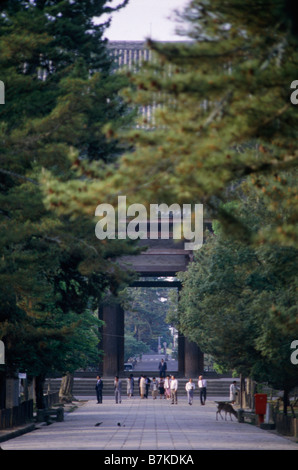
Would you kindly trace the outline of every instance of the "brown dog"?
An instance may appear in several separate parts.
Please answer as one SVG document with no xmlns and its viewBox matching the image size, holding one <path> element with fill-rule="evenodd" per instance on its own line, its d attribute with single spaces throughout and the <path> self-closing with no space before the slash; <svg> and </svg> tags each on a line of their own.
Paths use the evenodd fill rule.
<svg viewBox="0 0 298 470">
<path fill-rule="evenodd" d="M 232 413 L 237 419 L 238 417 L 238 415 L 236 411 L 232 406 L 230 403 L 224 402 L 215 402 L 218 404 L 218 408 L 216 412 L 216 420 L 218 420 L 218 414 L 220 415 L 223 420 L 222 414 L 221 416 L 221 411 L 224 411 L 225 413 L 225 420 L 227 420 L 227 414 L 229 413 L 231 421 L 233 421 L 232 418 Z"/>
</svg>

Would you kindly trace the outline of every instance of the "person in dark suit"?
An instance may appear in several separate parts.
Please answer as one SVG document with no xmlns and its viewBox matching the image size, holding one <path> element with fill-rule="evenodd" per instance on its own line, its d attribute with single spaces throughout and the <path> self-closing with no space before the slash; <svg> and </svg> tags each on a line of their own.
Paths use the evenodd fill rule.
<svg viewBox="0 0 298 470">
<path fill-rule="evenodd" d="M 100 404 L 102 403 L 102 398 L 103 382 L 100 376 L 97 376 L 97 382 L 95 387 L 97 398 L 97 403 Z"/>
<path fill-rule="evenodd" d="M 161 359 L 160 364 L 159 362 L 159 366 L 160 378 L 165 378 L 167 369 L 167 363 L 163 360 L 165 359 Z"/>
</svg>

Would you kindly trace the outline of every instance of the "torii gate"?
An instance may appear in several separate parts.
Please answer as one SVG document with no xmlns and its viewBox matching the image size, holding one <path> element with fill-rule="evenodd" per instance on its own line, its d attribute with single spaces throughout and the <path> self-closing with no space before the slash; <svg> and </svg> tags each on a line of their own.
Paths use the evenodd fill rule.
<svg viewBox="0 0 298 470">
<path fill-rule="evenodd" d="M 168 239 L 155 239 L 139 240 L 139 246 L 148 247 L 140 255 L 122 257 L 119 261 L 120 267 L 127 267 L 135 271 L 142 279 L 133 283 L 130 287 L 164 287 L 181 289 L 181 282 L 177 280 L 152 280 L 151 277 L 176 277 L 176 272 L 183 272 L 187 270 L 188 264 L 192 261 L 193 255 L 192 251 L 184 249 L 184 242 L 173 240 L 173 237 Z M 102 333 L 102 347 L 104 352 L 104 356 L 102 366 L 102 375 L 109 376 L 121 375 L 124 369 L 124 317 L 125 313 L 123 309 L 116 299 L 111 297 L 106 301 L 101 304 L 99 310 L 99 318 L 105 322 Z M 196 377 L 203 372 L 203 354 L 197 344 L 190 341 L 178 331 L 178 375 L 184 377 Z M 205 228 L 212 223 L 208 220 L 204 220 L 204 224 Z M 171 231 L 169 235 L 174 235 Z"/>
</svg>

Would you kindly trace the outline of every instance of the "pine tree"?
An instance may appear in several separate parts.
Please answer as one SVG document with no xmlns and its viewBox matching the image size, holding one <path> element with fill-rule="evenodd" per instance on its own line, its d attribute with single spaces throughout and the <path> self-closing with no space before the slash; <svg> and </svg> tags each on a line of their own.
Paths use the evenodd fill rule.
<svg viewBox="0 0 298 470">
<path fill-rule="evenodd" d="M 155 55 L 155 60 L 143 67 L 139 74 L 130 76 L 132 84 L 125 94 L 128 102 L 141 106 L 151 104 L 155 110 L 151 122 L 141 119 L 140 126 L 130 132 L 120 132 L 135 150 L 124 155 L 115 173 L 110 179 L 113 193 L 122 192 L 141 202 L 203 203 L 207 214 L 226 223 L 227 229 L 249 239 L 249 231 L 234 220 L 233 214 L 226 214 L 221 203 L 233 197 L 233 188 L 249 176 L 259 190 L 266 193 L 268 206 L 272 211 L 272 220 L 274 227 L 265 237 L 291 246 L 297 244 L 297 232 L 294 221 L 297 217 L 296 196 L 297 141 L 296 108 L 290 101 L 292 81 L 296 79 L 297 63 L 297 21 L 287 7 L 294 7 L 293 2 L 272 0 L 268 2 L 214 1 L 201 2 L 192 0 L 182 16 L 180 28 L 189 34 L 190 41 L 164 44 L 152 41 L 147 42 Z M 288 211 L 288 218 L 284 219 L 282 215 L 285 205 Z M 110 135 L 117 134 L 116 129 L 110 129 Z"/>
<path fill-rule="evenodd" d="M 86 214 L 78 207 L 67 216 L 61 216 L 56 212 L 59 202 L 50 206 L 45 206 L 43 180 L 48 171 L 55 184 L 80 179 L 87 177 L 72 171 L 81 162 L 92 174 L 92 162 L 106 162 L 114 159 L 120 151 L 117 141 L 108 141 L 101 128 L 108 121 L 125 121 L 128 117 L 118 93 L 123 86 L 123 79 L 112 75 L 112 63 L 106 49 L 103 33 L 108 24 L 93 25 L 93 18 L 112 11 L 106 0 L 94 2 L 36 1 L 18 2 L 7 0 L 0 6 L 0 61 L 1 79 L 6 85 L 6 104 L 0 108 L 0 138 L 1 142 L 0 187 L 1 226 L 0 237 L 1 263 L 0 278 L 2 307 L 0 336 L 6 344 L 7 365 L 12 368 L 27 367 L 28 373 L 37 374 L 36 367 L 23 360 L 36 344 L 44 343 L 45 350 L 49 349 L 53 335 L 58 341 L 72 332 L 57 321 L 60 314 L 84 313 L 87 307 L 93 309 L 104 288 L 116 291 L 125 279 L 119 269 L 114 269 L 112 259 L 127 249 L 125 244 L 101 244 L 94 236 L 93 212 Z M 48 360 L 43 361 L 41 353 L 39 372 L 41 378 L 50 367 Z M 56 311 L 57 322 L 47 327 L 48 315 L 53 316 Z M 81 193 L 79 207 L 84 205 L 84 194 Z"/>
</svg>

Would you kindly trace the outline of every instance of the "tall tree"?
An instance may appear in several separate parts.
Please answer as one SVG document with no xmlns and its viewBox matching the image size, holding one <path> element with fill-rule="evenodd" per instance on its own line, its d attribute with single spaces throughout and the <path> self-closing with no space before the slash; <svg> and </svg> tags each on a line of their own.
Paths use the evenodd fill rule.
<svg viewBox="0 0 298 470">
<path fill-rule="evenodd" d="M 6 104 L 0 108 L 0 205 L 1 209 L 0 232 L 1 267 L 0 271 L 2 303 L 0 336 L 6 344 L 7 364 L 14 368 L 24 365 L 22 360 L 37 342 L 47 342 L 49 348 L 53 334 L 61 340 L 64 333 L 71 333 L 60 323 L 47 326 L 48 315 L 74 312 L 83 313 L 90 304 L 90 297 L 96 301 L 106 287 L 116 292 L 124 279 L 119 269 L 114 269 L 112 259 L 127 249 L 124 243 L 100 243 L 94 236 L 93 212 L 86 215 L 79 208 L 84 205 L 84 193 L 81 194 L 79 206 L 72 207 L 69 216 L 60 216 L 56 210 L 60 202 L 45 206 L 42 180 L 48 171 L 56 184 L 78 179 L 86 180 L 87 168 L 92 176 L 92 161 L 113 161 L 120 151 L 117 141 L 107 141 L 102 126 L 109 120 L 127 121 L 128 115 L 118 95 L 124 81 L 112 75 L 112 62 L 108 55 L 103 33 L 109 22 L 95 25 L 93 19 L 113 10 L 106 0 L 75 2 L 61 1 L 21 1 L 6 0 L 0 4 L 0 62 L 1 78 L 6 86 Z M 39 369 L 41 378 L 50 366 L 46 359 Z M 85 174 L 72 171 L 81 165 L 86 169 Z M 37 373 L 35 368 L 27 362 L 28 372 Z M 128 3 L 124 0 L 119 8 Z M 21 336 L 19 342 L 16 332 Z"/>
<path fill-rule="evenodd" d="M 297 249 L 272 243 L 269 247 L 265 244 L 254 247 L 225 234 L 221 227 L 217 228 L 206 244 L 196 255 L 196 260 L 185 275 L 180 274 L 184 281 L 179 308 L 179 328 L 189 337 L 200 345 L 205 352 L 212 354 L 218 363 L 261 382 L 266 381 L 273 387 L 284 391 L 284 403 L 287 404 L 289 392 L 297 385 L 297 366 L 291 363 L 291 342 L 298 336 L 297 319 L 297 281 L 296 277 Z M 263 200 L 250 189 L 243 202 L 235 202 L 233 210 L 237 212 L 237 216 L 250 225 L 252 231 L 257 233 L 260 225 L 271 226 L 271 215 L 267 210 Z"/>
<path fill-rule="evenodd" d="M 190 42 L 172 43 L 147 42 L 157 58 L 147 66 L 143 66 L 139 74 L 131 74 L 132 85 L 125 93 L 128 102 L 140 105 L 152 105 L 152 120 L 140 118 L 140 126 L 129 132 L 120 132 L 135 150 L 123 156 L 115 174 L 110 179 L 112 192 L 121 191 L 137 201 L 148 202 L 204 203 L 207 214 L 221 219 L 230 231 L 239 230 L 240 235 L 249 238 L 249 231 L 234 220 L 233 214 L 227 214 L 220 203 L 230 197 L 231 191 L 239 182 L 251 175 L 255 185 L 268 194 L 268 205 L 284 204 L 291 209 L 291 215 L 286 221 L 279 217 L 279 212 L 272 211 L 276 221 L 276 230 L 270 237 L 289 245 L 297 244 L 297 233 L 294 222 L 297 215 L 295 200 L 296 188 L 290 180 L 289 174 L 296 175 L 297 161 L 296 143 L 297 139 L 296 110 L 290 99 L 292 81 L 296 79 L 297 61 L 297 24 L 293 2 L 274 0 L 263 2 L 233 0 L 224 2 L 192 0 L 181 17 L 181 29 L 189 35 Z M 117 128 L 110 126 L 109 135 L 117 135 Z M 287 169 L 290 173 L 281 175 L 282 171 Z M 290 6 L 294 11 L 289 13 Z"/>
</svg>

